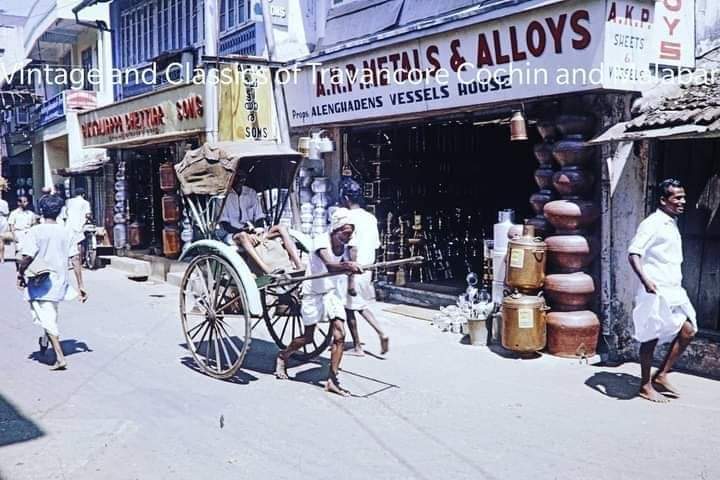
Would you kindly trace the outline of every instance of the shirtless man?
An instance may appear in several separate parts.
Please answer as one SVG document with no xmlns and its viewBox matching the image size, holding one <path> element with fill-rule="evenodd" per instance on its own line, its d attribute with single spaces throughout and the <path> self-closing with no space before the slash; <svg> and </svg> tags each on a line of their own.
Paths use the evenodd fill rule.
<svg viewBox="0 0 720 480">
<path fill-rule="evenodd" d="M 317 323 L 323 319 L 330 319 L 333 338 L 331 349 L 331 362 L 329 376 L 325 387 L 326 391 L 345 396 L 349 395 L 348 391 L 340 387 L 338 376 L 344 347 L 345 335 L 344 323 L 346 319 L 344 298 L 347 292 L 347 275 L 363 273 L 357 262 L 344 261 L 348 253 L 348 243 L 353 236 L 354 230 L 348 210 L 343 207 L 335 211 L 331 219 L 331 233 L 316 237 L 309 263 L 309 275 L 328 273 L 336 273 L 340 275 L 306 281 L 303 285 L 303 295 L 301 313 L 304 326 L 304 334 L 293 339 L 286 349 L 278 353 L 275 376 L 279 379 L 288 379 L 287 364 L 290 356 L 307 344 L 312 343 Z"/>
<path fill-rule="evenodd" d="M 246 186 L 247 178 L 246 172 L 239 170 L 236 175 L 236 180 L 232 191 L 228 192 L 223 211 L 218 223 L 222 231 L 223 239 L 228 244 L 235 244 L 244 250 L 261 271 L 267 274 L 272 273 L 273 269 L 256 253 L 255 248 L 265 239 L 273 239 L 280 238 L 287 252 L 294 267 L 300 271 L 303 267 L 297 249 L 286 228 L 280 225 L 271 226 L 266 232 L 255 228 L 265 223 L 265 215 L 261 207 L 255 190 Z"/>
</svg>

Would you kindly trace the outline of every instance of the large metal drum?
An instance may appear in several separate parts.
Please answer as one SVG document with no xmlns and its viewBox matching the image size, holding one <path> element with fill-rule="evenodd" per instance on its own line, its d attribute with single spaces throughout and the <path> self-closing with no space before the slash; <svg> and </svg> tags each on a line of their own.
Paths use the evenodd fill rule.
<svg viewBox="0 0 720 480">
<path fill-rule="evenodd" d="M 545 280 L 546 254 L 547 247 L 544 241 L 534 235 L 534 226 L 526 224 L 523 229 L 523 235 L 515 237 L 508 242 L 507 263 L 505 283 L 512 288 L 528 293 L 534 293 L 542 288 Z"/>
<path fill-rule="evenodd" d="M 546 313 L 548 309 L 543 298 L 538 296 L 524 295 L 516 292 L 504 298 L 502 306 L 502 332 L 501 339 L 503 347 L 509 350 L 520 353 L 531 353 L 536 352 L 544 348 L 546 344 Z"/>
</svg>

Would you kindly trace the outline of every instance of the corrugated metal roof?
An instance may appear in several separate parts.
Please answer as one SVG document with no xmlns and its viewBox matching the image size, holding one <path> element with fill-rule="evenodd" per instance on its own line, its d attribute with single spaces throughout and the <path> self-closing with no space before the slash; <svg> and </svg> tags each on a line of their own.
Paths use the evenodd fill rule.
<svg viewBox="0 0 720 480">
<path fill-rule="evenodd" d="M 478 13 L 484 13 L 494 10 L 531 2 L 531 0 L 377 0 L 359 0 L 330 9 L 328 13 L 325 29 L 325 35 L 320 44 L 323 48 L 390 30 L 407 26 L 470 8 L 476 8 Z"/>
</svg>

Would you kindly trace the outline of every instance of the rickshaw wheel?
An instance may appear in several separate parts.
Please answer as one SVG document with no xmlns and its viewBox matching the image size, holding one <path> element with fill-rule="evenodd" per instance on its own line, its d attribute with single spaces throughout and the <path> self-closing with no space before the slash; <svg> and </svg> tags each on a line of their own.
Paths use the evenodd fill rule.
<svg viewBox="0 0 720 480">
<path fill-rule="evenodd" d="M 180 308 L 183 330 L 189 349 L 195 361 L 205 374 L 215 378 L 224 379 L 231 378 L 241 366 L 250 344 L 251 320 L 246 292 L 243 287 L 238 274 L 229 262 L 217 254 L 199 255 L 191 261 L 182 280 L 180 288 Z"/>
<path fill-rule="evenodd" d="M 277 346 L 284 350 L 293 338 L 303 335 L 304 327 L 301 316 L 302 282 L 291 286 L 277 287 L 269 286 L 262 290 L 263 314 L 267 328 Z M 313 342 L 304 346 L 300 351 L 294 353 L 294 357 L 303 361 L 309 360 L 321 354 L 330 344 L 332 331 L 329 323 L 319 323 L 315 328 Z"/>
</svg>

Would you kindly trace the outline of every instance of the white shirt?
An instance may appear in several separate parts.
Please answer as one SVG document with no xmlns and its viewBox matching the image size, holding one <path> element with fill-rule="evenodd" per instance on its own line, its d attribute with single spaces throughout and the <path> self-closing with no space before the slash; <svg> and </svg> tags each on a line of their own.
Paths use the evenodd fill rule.
<svg viewBox="0 0 720 480">
<path fill-rule="evenodd" d="M 357 248 L 357 262 L 362 265 L 368 265 L 375 263 L 376 251 L 380 246 L 380 238 L 377 226 L 377 220 L 375 216 L 369 212 L 361 208 L 349 209 L 350 218 L 355 227 L 354 234 L 348 245 Z"/>
<path fill-rule="evenodd" d="M 38 284 L 32 283 L 28 285 L 27 294 L 29 300 L 38 300 L 59 302 L 65 298 L 69 284 L 68 279 L 69 264 L 68 259 L 78 254 L 77 243 L 73 241 L 76 233 L 60 224 L 45 223 L 32 227 L 19 244 L 20 254 L 32 257 L 40 256 L 54 271 L 45 281 Z"/>
<path fill-rule="evenodd" d="M 77 196 L 66 200 L 64 209 L 60 216 L 65 220 L 65 225 L 73 231 L 76 232 L 82 232 L 88 216 L 91 212 L 91 208 L 90 203 L 81 196 Z"/>
<path fill-rule="evenodd" d="M 308 275 L 328 273 L 327 266 L 317 252 L 322 249 L 326 249 L 330 257 L 335 262 L 340 262 L 347 253 L 348 247 L 343 247 L 343 252 L 339 255 L 335 255 L 332 249 L 330 234 L 328 233 L 314 237 L 312 251 L 308 264 Z M 334 290 L 339 293 L 344 295 L 347 289 L 347 275 L 343 274 L 339 274 L 333 276 L 305 281 L 303 285 L 303 293 L 310 295 L 322 295 Z"/>
<path fill-rule="evenodd" d="M 628 249 L 629 253 L 641 256 L 641 263 L 646 276 L 659 286 L 680 287 L 682 283 L 682 273 L 681 266 L 683 261 L 682 244 L 681 236 L 675 219 L 658 209 L 641 223 Z"/>
<path fill-rule="evenodd" d="M 235 190 L 231 190 L 227 194 L 223 211 L 221 216 L 218 222 L 226 222 L 236 229 L 242 229 L 246 222 L 254 222 L 265 217 L 258 199 L 257 192 L 251 188 L 243 186 L 241 196 Z"/>
<path fill-rule="evenodd" d="M 7 222 L 9 213 L 9 208 L 8 203 L 4 200 L 0 198 L 0 233 L 4 232 L 7 226 Z"/>
<path fill-rule="evenodd" d="M 35 215 L 33 211 L 27 210 L 21 210 L 19 207 L 10 213 L 8 220 L 8 224 L 14 227 L 17 233 L 24 234 L 33 224 L 35 220 Z"/>
</svg>

